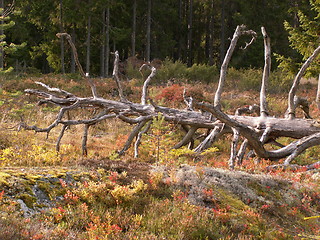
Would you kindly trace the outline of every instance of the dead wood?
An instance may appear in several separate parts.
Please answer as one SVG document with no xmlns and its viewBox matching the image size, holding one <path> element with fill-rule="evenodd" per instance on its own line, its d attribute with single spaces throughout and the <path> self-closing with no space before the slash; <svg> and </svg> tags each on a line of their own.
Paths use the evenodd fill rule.
<svg viewBox="0 0 320 240">
<path fill-rule="evenodd" d="M 93 83 L 88 77 L 84 76 L 88 81 L 93 93 L 93 97 L 78 97 L 71 93 L 57 88 L 52 88 L 43 83 L 37 83 L 46 90 L 26 89 L 25 93 L 40 97 L 39 104 L 52 104 L 60 106 L 60 110 L 53 122 L 47 127 L 30 126 L 25 123 L 20 124 L 26 129 L 49 134 L 51 130 L 59 125 L 63 126 L 56 144 L 58 149 L 62 138 L 67 127 L 71 125 L 83 125 L 84 129 L 82 141 L 83 154 L 87 154 L 87 146 L 88 130 L 97 123 L 112 118 L 116 118 L 129 124 L 135 125 L 124 146 L 119 152 L 120 155 L 125 153 L 131 146 L 134 140 L 135 157 L 138 157 L 138 148 L 143 136 L 152 126 L 152 120 L 160 114 L 164 117 L 165 121 L 179 125 L 185 132 L 184 138 L 171 148 L 179 148 L 188 144 L 198 153 L 212 146 L 215 140 L 226 134 L 233 133 L 234 137 L 231 144 L 231 155 L 229 161 L 230 168 L 234 168 L 236 163 L 241 164 L 246 152 L 253 150 L 255 156 L 261 159 L 279 160 L 284 158 L 286 167 L 293 159 L 307 149 L 320 144 L 320 131 L 319 124 L 310 118 L 307 101 L 297 97 L 296 93 L 300 79 L 307 68 L 320 52 L 319 46 L 298 73 L 293 83 L 289 96 L 288 118 L 277 118 L 269 116 L 267 107 L 266 94 L 271 64 L 271 58 L 270 40 L 264 28 L 261 29 L 264 37 L 265 55 L 265 64 L 262 79 L 262 85 L 260 93 L 260 106 L 254 105 L 238 109 L 235 115 L 228 115 L 223 112 L 220 102 L 226 78 L 227 69 L 238 40 L 243 35 L 252 35 L 252 40 L 246 45 L 245 49 L 251 44 L 256 37 L 256 33 L 242 25 L 237 27 L 220 70 L 219 84 L 215 94 L 213 104 L 200 102 L 183 94 L 184 100 L 187 106 L 186 110 L 171 108 L 158 105 L 150 99 L 148 104 L 148 85 L 156 73 L 156 69 L 149 64 L 144 64 L 140 69 L 148 67 L 151 71 L 144 84 L 140 103 L 133 103 L 126 99 L 123 93 L 118 72 L 119 56 L 117 51 L 115 55 L 113 77 L 117 84 L 119 92 L 119 101 L 105 99 L 98 96 Z M 94 114 L 87 119 L 69 119 L 65 117 L 69 111 L 80 108 L 97 110 L 98 114 Z M 304 108 L 306 119 L 295 118 L 295 109 L 300 106 Z M 291 143 L 285 146 L 275 141 L 280 137 L 286 137 L 294 139 Z M 206 129 L 207 134 L 203 135 L 199 138 L 198 129 Z M 279 148 L 273 151 L 265 145 L 273 144 Z M 259 116 L 247 116 L 243 114 L 255 113 Z M 77 56 L 75 47 L 73 45 L 74 55 Z M 84 74 L 80 64 L 79 71 Z M 238 145 L 239 141 L 243 141 L 239 148 Z M 59 36 L 64 36 L 69 37 L 66 33 Z M 196 139 L 201 139 L 199 143 Z"/>
</svg>

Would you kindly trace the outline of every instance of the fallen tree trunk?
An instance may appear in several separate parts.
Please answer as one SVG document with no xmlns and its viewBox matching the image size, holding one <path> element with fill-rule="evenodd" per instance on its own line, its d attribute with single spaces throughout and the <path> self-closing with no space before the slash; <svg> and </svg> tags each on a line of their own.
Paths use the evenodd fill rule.
<svg viewBox="0 0 320 240">
<path fill-rule="evenodd" d="M 132 103 L 124 97 L 117 71 L 118 71 L 119 55 L 115 54 L 116 59 L 113 74 L 119 89 L 120 101 L 108 100 L 98 96 L 91 80 L 86 76 L 89 85 L 92 89 L 93 96 L 84 98 L 56 88 L 52 88 L 43 83 L 37 83 L 47 90 L 25 89 L 26 94 L 37 95 L 40 99 L 39 104 L 54 104 L 61 107 L 59 112 L 53 123 L 46 127 L 30 126 L 25 123 L 20 124 L 23 128 L 49 134 L 52 129 L 61 124 L 62 129 L 57 142 L 58 149 L 66 127 L 72 125 L 84 125 L 84 129 L 82 145 L 83 153 L 87 152 L 86 143 L 88 135 L 88 128 L 99 122 L 112 118 L 117 118 L 127 123 L 136 125 L 133 130 L 123 148 L 119 153 L 124 154 L 128 150 L 135 138 L 135 156 L 138 156 L 138 148 L 142 135 L 149 130 L 151 121 L 161 113 L 166 121 L 179 125 L 187 132 L 181 141 L 172 147 L 177 148 L 193 143 L 198 130 L 207 129 L 207 135 L 204 135 L 199 144 L 194 148 L 194 152 L 200 152 L 212 145 L 214 141 L 222 135 L 233 133 L 234 137 L 231 147 L 232 149 L 229 164 L 233 169 L 236 157 L 240 164 L 247 148 L 253 149 L 256 156 L 263 159 L 278 160 L 286 157 L 285 164 L 287 165 L 307 148 L 320 144 L 320 130 L 319 125 L 315 120 L 294 118 L 296 105 L 292 104 L 292 96 L 289 97 L 289 117 L 285 118 L 270 117 L 267 110 L 266 93 L 268 78 L 270 71 L 270 41 L 263 27 L 262 32 L 265 39 L 265 64 L 260 95 L 260 107 L 256 106 L 246 109 L 239 109 L 235 115 L 227 115 L 222 111 L 220 103 L 227 72 L 227 68 L 236 44 L 240 36 L 249 34 L 253 37 L 247 47 L 252 43 L 256 36 L 256 32 L 248 31 L 243 25 L 237 27 L 224 62 L 221 68 L 219 83 L 214 100 L 214 104 L 196 102 L 191 96 L 188 100 L 184 95 L 188 110 L 175 109 L 156 105 L 151 99 L 147 102 L 147 87 L 152 78 L 156 73 L 156 69 L 148 64 L 142 65 L 141 70 L 145 65 L 152 69 L 143 86 L 143 92 L 140 103 Z M 81 108 L 89 108 L 99 110 L 99 113 L 87 119 L 70 120 L 65 117 L 68 111 Z M 296 78 L 291 93 L 295 96 L 302 73 L 310 63 L 320 53 L 320 47 L 318 47 L 303 67 Z M 288 145 L 283 146 L 275 140 L 280 137 L 287 137 L 295 140 Z M 256 117 L 240 115 L 249 112 L 260 112 L 260 116 Z M 268 150 L 266 144 L 272 144 L 280 148 L 276 150 Z M 245 140 L 238 151 L 237 145 L 240 139 Z M 59 36 L 68 36 L 66 33 Z M 75 52 L 75 46 L 71 47 Z"/>
</svg>

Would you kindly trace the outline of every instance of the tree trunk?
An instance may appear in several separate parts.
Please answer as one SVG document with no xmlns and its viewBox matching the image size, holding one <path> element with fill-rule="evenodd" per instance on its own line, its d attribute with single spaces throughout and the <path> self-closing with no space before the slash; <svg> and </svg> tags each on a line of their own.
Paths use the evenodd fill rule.
<svg viewBox="0 0 320 240">
<path fill-rule="evenodd" d="M 90 62 L 91 48 L 90 50 L 91 46 L 91 15 L 88 16 L 87 29 L 87 39 L 86 43 L 87 47 L 86 58 L 86 74 L 89 75 L 90 73 Z"/>
<path fill-rule="evenodd" d="M 105 43 L 106 41 L 105 48 L 105 62 L 104 66 L 105 68 L 104 72 L 106 78 L 107 77 L 109 76 L 109 70 L 110 52 L 110 33 L 109 35 L 110 27 L 110 7 L 108 6 L 106 10 L 105 23 L 106 26 L 105 31 Z"/>
<path fill-rule="evenodd" d="M 225 17 L 226 5 L 226 1 L 224 0 L 222 0 L 221 11 L 221 30 L 220 47 L 220 63 L 222 64 L 223 61 L 225 56 L 225 46 L 226 30 Z"/>
<path fill-rule="evenodd" d="M 209 36 L 208 40 L 209 40 L 208 46 L 209 56 L 208 54 L 209 60 L 209 65 L 212 66 L 214 65 L 213 53 L 214 35 L 214 12 L 213 14 L 214 6 L 214 0 L 211 1 L 211 2 L 209 22 Z"/>
<path fill-rule="evenodd" d="M 0 70 L 3 70 L 4 68 L 4 55 L 3 46 L 2 48 L 1 44 L 4 39 L 2 39 L 2 37 L 4 34 L 4 29 L 3 31 L 2 27 L 4 23 L 4 22 L 2 19 L 0 22 Z M 1 7 L 4 11 L 4 0 L 0 0 L 0 9 Z"/>
<path fill-rule="evenodd" d="M 131 45 L 131 56 L 133 56 L 133 58 L 136 54 L 136 49 L 135 51 L 136 45 L 136 21 L 137 13 L 136 15 L 137 7 L 137 0 L 133 0 L 133 9 L 132 24 L 132 28 Z"/>
<path fill-rule="evenodd" d="M 152 0 L 148 0 L 147 13 L 147 22 L 146 39 L 146 59 L 144 59 L 148 62 L 150 62 L 151 48 L 151 20 L 152 4 Z"/>
<path fill-rule="evenodd" d="M 105 36 L 105 30 L 106 26 L 105 22 L 106 10 L 104 9 L 102 13 L 102 22 L 101 37 L 102 35 L 101 43 L 102 41 L 100 52 L 100 75 L 103 79 L 105 76 L 105 47 L 106 43 Z"/>
<path fill-rule="evenodd" d="M 191 67 L 193 62 L 193 51 L 192 47 L 193 41 L 192 37 L 193 35 L 192 31 L 193 29 L 193 0 L 189 0 L 189 6 L 188 23 L 188 34 L 187 45 L 188 59 L 188 63 L 187 63 L 189 67 Z"/>
<path fill-rule="evenodd" d="M 65 59 L 64 53 L 65 55 L 64 46 L 64 41 L 62 37 L 60 40 L 60 50 L 61 66 L 61 70 L 62 74 L 65 74 L 65 61 L 64 57 Z M 60 0 L 60 14 L 59 18 L 60 22 L 60 32 L 64 32 L 63 21 L 63 0 Z"/>
<path fill-rule="evenodd" d="M 74 55 L 72 51 L 71 52 L 71 67 L 70 71 L 71 73 L 75 73 L 75 69 L 76 65 Z M 75 31 L 75 27 L 73 23 L 71 35 L 71 40 L 73 43 L 74 45 L 75 43 L 76 35 Z"/>
<path fill-rule="evenodd" d="M 178 0 L 179 4 L 178 11 L 178 18 L 177 35 L 177 59 L 182 60 L 182 50 L 183 40 L 182 35 L 183 17 L 183 4 L 182 0 Z"/>
</svg>

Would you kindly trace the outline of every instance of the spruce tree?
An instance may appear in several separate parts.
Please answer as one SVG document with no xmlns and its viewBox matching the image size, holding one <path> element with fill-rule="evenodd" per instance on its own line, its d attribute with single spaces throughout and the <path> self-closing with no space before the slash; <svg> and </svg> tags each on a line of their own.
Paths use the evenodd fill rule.
<svg viewBox="0 0 320 240">
<path fill-rule="evenodd" d="M 311 10 L 309 13 L 305 13 L 299 10 L 298 10 L 297 14 L 299 22 L 298 26 L 291 26 L 289 22 L 285 21 L 284 25 L 289 34 L 290 46 L 294 49 L 299 53 L 300 57 L 299 59 L 287 58 L 283 56 L 277 55 L 278 59 L 280 63 L 279 67 L 291 74 L 296 74 L 297 70 L 302 64 L 314 51 L 320 44 L 320 2 L 316 0 L 310 0 L 310 4 Z M 316 59 L 309 68 L 306 74 L 306 77 L 318 77 L 320 70 L 320 58 Z"/>
<path fill-rule="evenodd" d="M 12 28 L 15 24 L 15 22 L 10 19 L 10 15 L 15 13 L 14 12 L 14 8 L 13 3 L 6 9 L 5 10 L 2 3 L 2 8 L 0 8 L 0 73 L 3 72 L 8 72 L 13 70 L 13 68 L 9 66 L 6 70 L 4 69 L 8 66 L 5 66 L 5 56 L 8 55 L 12 54 L 18 50 L 26 45 L 25 43 L 19 45 L 12 43 L 10 43 L 10 44 L 6 42 L 6 38 L 5 31 L 10 28 Z"/>
</svg>

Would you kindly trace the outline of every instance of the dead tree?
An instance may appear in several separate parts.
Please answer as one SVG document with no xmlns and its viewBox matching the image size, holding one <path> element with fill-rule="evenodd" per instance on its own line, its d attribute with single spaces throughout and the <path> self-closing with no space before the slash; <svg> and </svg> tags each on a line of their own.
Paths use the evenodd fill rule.
<svg viewBox="0 0 320 240">
<path fill-rule="evenodd" d="M 26 129 L 49 134 L 54 127 L 62 126 L 61 133 L 57 141 L 57 151 L 65 130 L 69 125 L 84 125 L 84 131 L 82 144 L 83 152 L 87 151 L 86 144 L 88 133 L 88 128 L 99 122 L 112 118 L 116 118 L 129 124 L 135 125 L 124 146 L 118 153 L 124 154 L 130 147 L 135 139 L 135 155 L 138 156 L 138 148 L 142 135 L 148 131 L 151 126 L 152 119 L 161 113 L 166 121 L 179 125 L 186 131 L 185 136 L 172 148 L 179 148 L 193 142 L 199 129 L 206 129 L 207 133 L 194 148 L 194 152 L 200 152 L 212 145 L 214 141 L 223 135 L 233 133 L 234 137 L 231 146 L 231 154 L 229 162 L 230 168 L 234 168 L 236 161 L 240 164 L 246 152 L 252 151 L 257 158 L 275 161 L 285 158 L 284 165 L 288 166 L 294 158 L 310 147 L 320 145 L 320 131 L 319 124 L 307 112 L 308 118 L 300 119 L 295 116 L 296 108 L 300 105 L 304 106 L 305 102 L 294 100 L 300 98 L 296 95 L 300 80 L 307 68 L 320 52 L 320 45 L 304 64 L 295 78 L 288 99 L 287 117 L 279 118 L 269 116 L 266 98 L 266 92 L 271 63 L 270 59 L 271 53 L 270 40 L 264 28 L 261 29 L 264 37 L 265 55 L 265 64 L 263 72 L 260 96 L 260 106 L 256 105 L 243 109 L 239 109 L 235 115 L 228 115 L 224 113 L 220 104 L 227 73 L 228 65 L 239 38 L 244 35 L 249 35 L 253 38 L 245 45 L 245 49 L 253 42 L 257 34 L 251 30 L 247 30 L 245 25 L 237 26 L 220 71 L 220 77 L 213 104 L 198 102 L 194 99 L 184 97 L 188 108 L 184 110 L 159 106 L 150 99 L 147 99 L 147 87 L 152 78 L 156 73 L 156 69 L 150 65 L 146 65 L 151 71 L 144 84 L 140 103 L 134 103 L 124 97 L 117 71 L 120 56 L 115 52 L 115 61 L 113 75 L 119 89 L 119 101 L 110 100 L 99 97 L 90 78 L 84 76 L 92 90 L 93 97 L 78 97 L 73 94 L 57 88 L 52 88 L 43 83 L 37 83 L 46 90 L 26 89 L 26 93 L 38 96 L 40 99 L 39 104 L 45 104 L 49 103 L 60 106 L 60 110 L 53 123 L 46 127 L 30 126 L 25 123 L 20 124 Z M 84 108 L 96 108 L 99 112 L 87 119 L 67 119 L 65 116 L 70 110 Z M 295 140 L 291 143 L 285 146 L 277 142 L 278 137 L 287 137 Z M 275 150 L 265 147 L 269 144 L 277 145 L 279 149 Z M 317 167 L 320 161 L 306 167 L 310 169 Z M 259 116 L 246 116 L 242 114 L 254 112 Z M 73 44 L 74 55 L 77 59 L 76 49 Z M 68 34 L 59 34 L 59 36 L 66 36 L 69 41 Z M 238 145 L 240 140 L 244 141 L 239 148 Z M 82 68 L 78 64 L 79 70 L 83 73 Z"/>
</svg>

